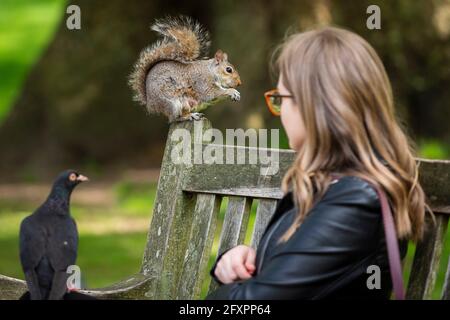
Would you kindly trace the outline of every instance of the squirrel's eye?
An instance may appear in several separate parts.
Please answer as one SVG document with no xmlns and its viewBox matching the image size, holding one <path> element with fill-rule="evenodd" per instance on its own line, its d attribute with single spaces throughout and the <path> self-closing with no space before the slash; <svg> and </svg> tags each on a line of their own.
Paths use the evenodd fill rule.
<svg viewBox="0 0 450 320">
<path fill-rule="evenodd" d="M 226 72 L 231 73 L 232 73 L 233 69 L 232 68 L 228 66 L 227 68 L 226 66 Z"/>
</svg>

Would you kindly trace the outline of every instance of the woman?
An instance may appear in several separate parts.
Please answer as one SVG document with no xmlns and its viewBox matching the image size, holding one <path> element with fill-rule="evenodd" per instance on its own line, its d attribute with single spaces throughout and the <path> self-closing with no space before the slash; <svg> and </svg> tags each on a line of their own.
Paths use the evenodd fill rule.
<svg viewBox="0 0 450 320">
<path fill-rule="evenodd" d="M 269 107 L 274 114 L 281 114 L 281 120 L 288 137 L 290 147 L 298 152 L 296 159 L 284 177 L 282 189 L 286 194 L 279 202 L 272 218 L 267 227 L 256 252 L 250 247 L 240 244 L 219 256 L 211 272 L 214 279 L 222 285 L 206 299 L 333 299 L 364 298 L 389 299 L 392 286 L 387 255 L 380 202 L 372 184 L 380 186 L 389 197 L 402 258 L 406 255 L 407 239 L 420 240 L 423 234 L 425 209 L 425 195 L 418 181 L 418 169 L 413 154 L 413 148 L 396 120 L 390 83 L 382 63 L 373 48 L 357 34 L 338 28 L 326 27 L 290 36 L 282 46 L 277 65 L 280 74 L 276 90 L 266 93 Z M 373 264 L 381 269 L 381 284 L 374 289 L 368 289 L 368 268 Z M 342 175 L 340 179 L 333 179 L 331 173 Z"/>
</svg>

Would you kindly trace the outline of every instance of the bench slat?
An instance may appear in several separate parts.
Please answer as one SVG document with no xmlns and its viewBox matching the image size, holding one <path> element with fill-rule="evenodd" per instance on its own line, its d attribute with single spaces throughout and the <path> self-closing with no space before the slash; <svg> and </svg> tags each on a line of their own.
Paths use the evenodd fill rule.
<svg viewBox="0 0 450 320">
<path fill-rule="evenodd" d="M 218 256 L 226 250 L 244 242 L 246 232 L 250 213 L 252 200 L 251 198 L 230 196 L 223 224 L 219 243 Z M 211 279 L 209 290 L 211 292 L 217 289 L 218 285 L 215 281 Z"/>
<path fill-rule="evenodd" d="M 193 219 L 192 227 L 190 231 L 190 239 L 184 257 L 184 261 L 176 299 L 199 299 L 202 287 L 203 280 L 206 275 L 206 270 L 212 247 L 218 215 L 220 209 L 221 197 L 209 194 L 198 194 Z"/>
<path fill-rule="evenodd" d="M 444 300 L 450 300 L 450 257 L 449 255 L 447 262 L 447 268 L 446 272 L 444 285 L 443 287 L 441 299 Z"/>
<path fill-rule="evenodd" d="M 183 263 L 183 258 L 190 240 L 190 235 L 189 231 L 193 222 L 193 219 L 197 198 L 194 194 L 187 193 L 180 190 L 174 190 L 172 200 L 174 204 L 170 226 L 168 239 L 166 240 L 165 257 L 163 257 L 163 264 L 158 279 L 156 292 L 154 294 L 153 299 L 174 299 L 177 295 L 179 281 Z M 167 235 L 163 235 L 164 229 L 156 231 L 154 236 L 161 237 L 167 237 Z M 164 210 L 158 214 L 164 215 Z"/>
<path fill-rule="evenodd" d="M 272 199 L 260 199 L 259 202 L 256 213 L 256 217 L 251 240 L 251 246 L 256 249 L 260 241 L 262 235 L 266 227 L 276 208 L 277 201 Z"/>
<path fill-rule="evenodd" d="M 216 189 L 212 190 L 196 189 L 189 186 L 183 187 L 183 191 L 199 193 L 197 192 L 216 194 L 226 196 L 230 196 L 251 197 L 256 198 L 277 199 L 281 199 L 284 194 L 280 187 L 274 188 L 267 187 L 267 188 L 263 187 L 259 188 L 248 188 L 244 187 L 240 188 L 239 187 L 235 188 L 231 187 L 232 188 Z"/>
<path fill-rule="evenodd" d="M 25 282 L 25 281 L 19 279 L 13 278 L 3 275 L 0 274 L 0 300 L 18 300 L 27 290 L 27 286 Z"/>
<path fill-rule="evenodd" d="M 272 150 L 270 151 L 278 154 L 279 171 L 273 175 L 264 175 L 265 171 L 264 166 L 260 164 L 217 164 L 195 164 L 188 168 L 186 173 L 186 177 L 182 182 L 182 189 L 186 191 L 197 192 L 202 192 L 227 195 L 236 195 L 263 198 L 274 198 L 279 199 L 283 195 L 280 189 L 282 178 L 294 160 L 296 155 L 292 150 Z M 444 214 L 450 214 L 450 164 L 450 160 L 434 160 L 415 158 L 419 162 L 420 182 L 426 194 L 431 208 L 435 211 Z M 223 146 L 225 150 L 232 149 L 241 150 L 246 154 L 245 159 L 249 159 L 249 154 L 254 148 L 247 147 Z"/>
<path fill-rule="evenodd" d="M 412 267 L 407 293 L 407 299 L 419 299 L 417 300 L 429 299 L 434 288 L 437 273 L 439 268 L 439 264 L 446 232 L 448 221 L 448 215 L 436 214 L 436 224 L 434 228 L 431 224 L 429 229 L 425 234 L 423 239 L 417 246 Z"/>
<path fill-rule="evenodd" d="M 260 192 L 262 189 L 274 193 L 279 197 L 281 182 L 283 176 L 290 166 L 295 157 L 295 153 L 291 150 L 268 149 L 273 155 L 273 167 L 278 168 L 278 172 L 267 172 L 267 166 L 260 163 L 250 164 L 249 161 L 251 152 L 256 152 L 257 148 L 234 146 L 223 146 L 225 155 L 228 150 L 233 151 L 242 152 L 245 156 L 241 158 L 246 160 L 245 164 L 233 163 L 235 164 L 194 164 L 188 169 L 182 186 L 183 190 L 192 191 L 197 190 L 202 192 L 221 193 L 254 197 L 264 196 L 264 193 L 256 195 L 255 192 Z M 274 198 L 273 194 L 267 197 Z"/>
<path fill-rule="evenodd" d="M 247 224 L 250 198 L 243 204 L 243 197 L 260 198 L 251 243 L 254 248 L 258 246 L 262 234 L 276 206 L 276 199 L 280 199 L 283 195 L 280 188 L 282 178 L 297 155 L 291 150 L 269 150 L 279 156 L 279 171 L 273 175 L 268 175 L 262 163 L 225 164 L 179 163 L 172 158 L 172 152 L 180 148 L 179 140 L 172 139 L 178 128 L 187 130 L 191 145 L 205 143 L 200 134 L 212 126 L 206 118 L 199 121 L 174 122 L 170 127 L 162 164 L 152 219 L 142 265 L 141 272 L 110 287 L 83 291 L 102 298 L 152 299 L 198 298 L 203 280 L 207 273 L 206 268 L 214 236 L 217 216 L 222 196 L 240 196 L 230 203 L 226 219 L 234 220 L 238 216 L 233 211 L 238 212 L 241 220 L 241 227 L 233 239 L 231 230 L 223 239 L 219 251 L 226 248 L 225 242 L 242 242 L 242 230 Z M 437 223 L 417 247 L 412 268 L 407 297 L 411 299 L 429 298 L 432 291 L 441 256 L 443 243 L 450 213 L 450 160 L 431 160 L 418 158 L 420 174 L 419 178 L 431 207 L 437 213 L 436 217 Z M 17 298 L 27 289 L 24 281 L 0 275 L 0 299 L 9 298 Z M 224 154 L 233 153 L 238 158 L 243 155 L 248 159 L 251 153 L 260 152 L 253 148 L 229 146 L 224 146 Z M 446 279 L 442 293 L 442 299 L 450 299 L 450 265 L 447 265 Z M 239 220 L 224 223 L 224 228 L 238 229 Z M 193 128 L 200 123 L 199 131 Z"/>
<path fill-rule="evenodd" d="M 450 214 L 450 160 L 435 160 L 416 158 L 419 162 L 419 177 L 420 183 L 426 194 L 428 203 L 432 209 L 436 212 Z"/>
<path fill-rule="evenodd" d="M 191 147 L 195 141 L 201 142 L 200 134 L 210 126 L 209 121 L 205 121 L 200 131 L 195 134 L 193 122 L 177 122 L 170 126 L 166 147 L 164 152 L 154 207 L 141 269 L 141 273 L 149 279 L 146 287 L 142 293 L 143 297 L 150 299 L 171 299 L 175 296 L 179 278 L 179 273 L 181 269 L 179 256 L 183 255 L 188 239 L 186 234 L 183 230 L 190 227 L 191 218 L 195 199 L 182 191 L 181 186 L 185 176 L 187 164 L 175 159 L 173 154 L 177 146 L 176 136 L 180 133 L 190 133 Z"/>
</svg>

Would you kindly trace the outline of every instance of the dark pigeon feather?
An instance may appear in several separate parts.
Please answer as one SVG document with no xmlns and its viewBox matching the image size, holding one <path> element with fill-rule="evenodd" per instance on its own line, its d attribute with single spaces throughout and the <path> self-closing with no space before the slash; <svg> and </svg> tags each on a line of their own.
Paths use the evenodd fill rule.
<svg viewBox="0 0 450 320">
<path fill-rule="evenodd" d="M 70 213 L 70 197 L 73 189 L 81 182 L 88 179 L 72 170 L 66 170 L 58 176 L 47 199 L 35 212 L 23 220 L 20 227 L 20 258 L 28 287 L 30 298 L 34 300 L 55 299 L 62 299 L 67 291 L 67 281 L 68 275 L 66 271 L 69 266 L 76 263 L 78 244 L 78 233 L 76 224 Z"/>
</svg>

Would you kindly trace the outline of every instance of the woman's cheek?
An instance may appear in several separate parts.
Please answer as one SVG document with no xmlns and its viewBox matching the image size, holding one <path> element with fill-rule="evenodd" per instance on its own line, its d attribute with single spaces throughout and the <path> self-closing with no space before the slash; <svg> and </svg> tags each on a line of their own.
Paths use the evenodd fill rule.
<svg viewBox="0 0 450 320">
<path fill-rule="evenodd" d="M 289 139 L 289 145 L 292 150 L 298 151 L 300 148 L 301 143 L 301 139 L 297 136 L 293 136 L 293 137 Z"/>
<path fill-rule="evenodd" d="M 291 104 L 287 104 L 282 106 L 281 111 L 281 117 L 282 123 L 287 135 L 289 140 L 289 144 L 290 148 L 294 150 L 298 150 L 301 144 L 303 132 L 301 119 L 299 111 L 297 106 L 289 105 Z"/>
</svg>

